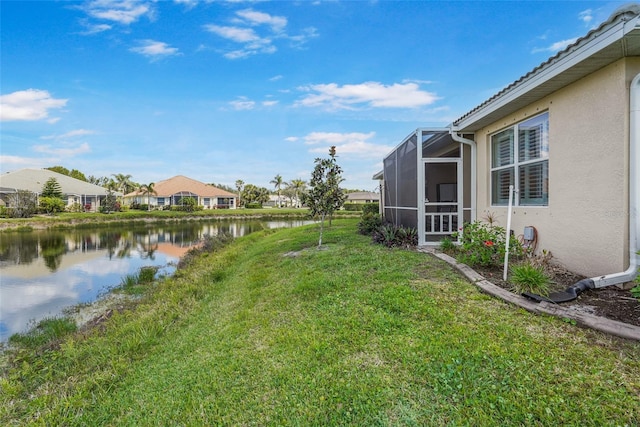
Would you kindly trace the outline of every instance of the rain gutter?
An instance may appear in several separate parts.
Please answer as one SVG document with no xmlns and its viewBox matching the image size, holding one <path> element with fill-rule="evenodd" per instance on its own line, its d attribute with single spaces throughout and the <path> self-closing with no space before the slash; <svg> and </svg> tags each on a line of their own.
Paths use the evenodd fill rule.
<svg viewBox="0 0 640 427">
<path fill-rule="evenodd" d="M 638 241 L 640 234 L 640 128 L 640 73 L 632 81 L 630 87 L 630 123 L 629 176 L 629 267 L 625 271 L 592 278 L 595 288 L 599 288 L 611 285 L 633 281 L 638 276 L 638 257 L 637 253 L 640 249 L 640 245 Z"/>
<path fill-rule="evenodd" d="M 470 202 L 471 207 L 470 212 L 472 222 L 476 220 L 477 210 L 476 200 L 477 186 L 476 164 L 477 160 L 477 145 L 475 141 L 470 139 L 465 138 L 459 134 L 457 130 L 456 131 L 452 124 L 449 128 L 449 132 L 453 140 L 455 141 L 469 146 L 471 151 L 470 168 L 471 187 Z"/>
</svg>

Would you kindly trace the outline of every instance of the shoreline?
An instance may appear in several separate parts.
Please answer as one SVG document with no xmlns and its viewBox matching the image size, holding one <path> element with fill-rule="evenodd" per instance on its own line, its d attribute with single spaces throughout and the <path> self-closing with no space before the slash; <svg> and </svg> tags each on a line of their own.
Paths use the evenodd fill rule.
<svg viewBox="0 0 640 427">
<path fill-rule="evenodd" d="M 167 215 L 160 210 L 157 215 L 152 212 L 148 214 L 121 215 L 112 218 L 106 217 L 99 213 L 82 214 L 87 216 L 67 218 L 58 216 L 37 216 L 32 218 L 0 219 L 0 233 L 7 232 L 22 232 L 40 230 L 83 227 L 88 225 L 97 227 L 131 223 L 150 224 L 161 222 L 217 221 L 232 220 L 266 220 L 270 219 L 295 220 L 311 219 L 307 210 L 296 210 L 274 211 L 265 208 L 264 212 L 253 211 L 235 214 L 219 213 L 196 215 L 191 214 L 183 215 Z M 344 211 L 334 216 L 334 219 L 358 217 L 362 214 L 358 211 Z M 94 215 L 101 215 L 100 217 L 91 217 Z"/>
</svg>

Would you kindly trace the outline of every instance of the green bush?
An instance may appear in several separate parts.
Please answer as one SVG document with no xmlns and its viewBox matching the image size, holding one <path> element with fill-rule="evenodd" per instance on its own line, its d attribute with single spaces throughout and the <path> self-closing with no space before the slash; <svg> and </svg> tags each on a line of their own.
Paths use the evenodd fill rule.
<svg viewBox="0 0 640 427">
<path fill-rule="evenodd" d="M 83 206 L 79 203 L 76 202 L 67 207 L 66 211 L 67 210 L 69 212 L 77 212 L 75 213 L 83 212 L 84 210 Z"/>
<path fill-rule="evenodd" d="M 245 206 L 245 208 L 250 209 L 262 209 L 263 207 L 261 203 L 257 202 L 250 202 L 252 203 L 247 203 Z"/>
<path fill-rule="evenodd" d="M 367 203 L 363 205 L 362 210 L 363 214 L 366 213 L 379 213 L 379 204 L 377 203 Z"/>
<path fill-rule="evenodd" d="M 476 221 L 472 223 L 466 223 L 461 231 L 461 244 L 458 250 L 458 261 L 473 267 L 477 266 L 488 267 L 497 267 L 501 266 L 504 260 L 505 250 L 505 228 Z M 524 249 L 516 237 L 512 235 L 510 238 L 510 256 L 514 258 L 521 258 L 524 254 Z M 459 233 L 454 233 L 453 237 L 457 238 Z"/>
<path fill-rule="evenodd" d="M 352 203 L 344 203 L 343 207 L 344 207 L 345 210 L 350 211 L 366 211 L 375 210 L 375 212 L 378 212 L 379 207 L 378 203 L 354 203 L 350 202 Z"/>
<path fill-rule="evenodd" d="M 358 230 L 359 234 L 368 235 L 372 235 L 382 224 L 382 220 L 380 216 L 376 211 L 375 213 L 369 212 L 363 212 L 361 216 L 361 220 L 358 224 Z"/>
<path fill-rule="evenodd" d="M 549 277 L 545 274 L 544 269 L 539 266 L 535 266 L 528 263 L 512 267 L 510 280 L 512 285 L 512 290 L 516 293 L 520 294 L 526 292 L 541 295 L 548 295 L 549 291 L 550 281 Z"/>
<path fill-rule="evenodd" d="M 392 224 L 386 224 L 381 226 L 372 234 L 372 238 L 375 243 L 379 243 L 389 247 L 413 247 L 417 245 L 418 241 L 418 234 L 416 229 L 402 226 L 396 226 Z"/>
<path fill-rule="evenodd" d="M 458 249 L 457 245 L 454 242 L 450 237 L 446 237 L 441 240 L 440 245 L 440 250 L 445 253 L 450 254 L 455 253 Z"/>
<path fill-rule="evenodd" d="M 39 207 L 40 211 L 47 214 L 51 214 L 61 212 L 65 210 L 65 203 L 62 199 L 55 197 L 40 197 L 39 202 Z"/>
</svg>

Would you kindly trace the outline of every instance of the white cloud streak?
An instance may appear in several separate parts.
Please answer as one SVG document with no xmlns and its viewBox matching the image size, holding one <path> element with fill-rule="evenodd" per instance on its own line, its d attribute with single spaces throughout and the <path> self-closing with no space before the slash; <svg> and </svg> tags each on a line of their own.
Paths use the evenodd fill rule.
<svg viewBox="0 0 640 427">
<path fill-rule="evenodd" d="M 60 140 L 73 138 L 83 136 L 95 134 L 95 132 L 90 130 L 82 129 L 78 129 L 76 130 L 70 131 L 66 133 L 58 135 L 54 135 L 44 136 L 39 139 L 45 140 Z"/>
<path fill-rule="evenodd" d="M 441 99 L 433 93 L 420 90 L 418 83 L 395 84 L 387 86 L 377 82 L 366 82 L 361 84 L 340 86 L 335 83 L 312 85 L 299 88 L 299 90 L 311 93 L 297 102 L 295 106 L 310 107 L 317 107 L 329 110 L 352 110 L 362 106 L 378 108 L 416 108 L 432 104 Z"/>
<path fill-rule="evenodd" d="M 241 45 L 240 48 L 233 48 L 225 51 L 223 56 L 229 59 L 239 59 L 258 54 L 274 54 L 278 49 L 273 42 L 278 39 L 290 40 L 293 46 L 299 47 L 306 43 L 311 37 L 318 37 L 315 28 L 308 28 L 303 30 L 302 34 L 290 37 L 286 32 L 288 21 L 286 17 L 272 15 L 251 9 L 245 9 L 236 12 L 235 16 L 230 21 L 231 25 L 208 24 L 203 26 L 204 30 L 214 34 L 233 43 Z"/>
<path fill-rule="evenodd" d="M 593 19 L 593 10 L 591 9 L 587 9 L 579 13 L 578 17 L 584 24 L 588 26 L 592 21 Z"/>
<path fill-rule="evenodd" d="M 139 46 L 130 49 L 130 51 L 140 54 L 149 58 L 153 61 L 163 58 L 171 56 L 180 55 L 179 48 L 170 47 L 167 43 L 148 39 L 139 42 Z"/>
<path fill-rule="evenodd" d="M 92 18 L 114 22 L 125 25 L 128 25 L 137 21 L 144 16 L 153 17 L 154 11 L 150 3 L 132 0 L 95 0 L 88 3 L 81 8 Z"/>
<path fill-rule="evenodd" d="M 65 107 L 68 101 L 67 99 L 54 99 L 47 90 L 29 89 L 21 91 L 17 91 L 10 94 L 0 96 L 0 121 L 35 121 L 49 118 L 49 111 L 53 109 L 59 109 Z M 49 120 L 54 122 L 58 120 L 54 118 Z"/>
<path fill-rule="evenodd" d="M 285 139 L 289 142 L 296 142 L 302 140 L 304 144 L 314 146 L 309 151 L 312 153 L 326 154 L 330 146 L 335 146 L 338 154 L 347 158 L 354 158 L 379 159 L 388 153 L 394 147 L 376 144 L 368 141 L 375 137 L 375 132 L 364 133 L 354 132 L 348 133 L 326 132 L 312 132 L 301 138 L 297 137 L 289 137 Z"/>
<path fill-rule="evenodd" d="M 552 43 L 552 44 L 546 47 L 540 48 L 536 48 L 532 50 L 532 53 L 537 53 L 544 52 L 555 53 L 560 51 L 564 49 L 570 45 L 576 42 L 578 38 L 574 38 L 568 39 Z"/>
<path fill-rule="evenodd" d="M 37 145 L 33 147 L 34 151 L 39 153 L 48 154 L 61 157 L 73 157 L 79 154 L 87 153 L 91 151 L 90 147 L 88 143 L 83 143 L 79 145 L 74 147 L 70 146 L 57 147 L 53 147 L 49 145 Z"/>
</svg>

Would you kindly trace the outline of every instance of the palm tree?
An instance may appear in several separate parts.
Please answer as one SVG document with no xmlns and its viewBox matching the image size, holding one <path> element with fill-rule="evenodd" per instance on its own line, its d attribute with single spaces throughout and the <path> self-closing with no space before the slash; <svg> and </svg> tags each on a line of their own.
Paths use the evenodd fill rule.
<svg viewBox="0 0 640 427">
<path fill-rule="evenodd" d="M 111 174 L 115 179 L 118 189 L 122 194 L 123 196 L 129 193 L 136 188 L 131 180 L 131 175 L 127 174 L 128 175 L 122 174 Z"/>
<path fill-rule="evenodd" d="M 235 185 L 238 192 L 238 206 L 236 207 L 240 207 L 241 205 L 241 194 L 245 183 L 241 179 L 237 179 L 239 180 L 236 180 Z"/>
<path fill-rule="evenodd" d="M 154 188 L 155 183 L 151 182 L 152 183 L 141 185 L 139 190 L 141 191 L 143 195 L 147 195 L 147 201 L 148 209 L 150 212 L 150 194 L 157 194 Z"/>
<path fill-rule="evenodd" d="M 280 174 L 278 174 L 274 177 L 275 178 L 269 182 L 274 185 L 274 187 L 276 191 L 278 198 L 278 207 L 281 207 L 281 202 L 280 198 L 281 188 L 283 184 L 287 184 L 283 180 Z"/>
<path fill-rule="evenodd" d="M 290 181 L 290 186 L 294 191 L 295 196 L 296 200 L 296 205 L 297 207 L 301 207 L 300 205 L 301 195 L 304 191 L 306 187 L 306 183 L 304 180 L 297 178 L 299 179 L 294 179 Z"/>
</svg>

